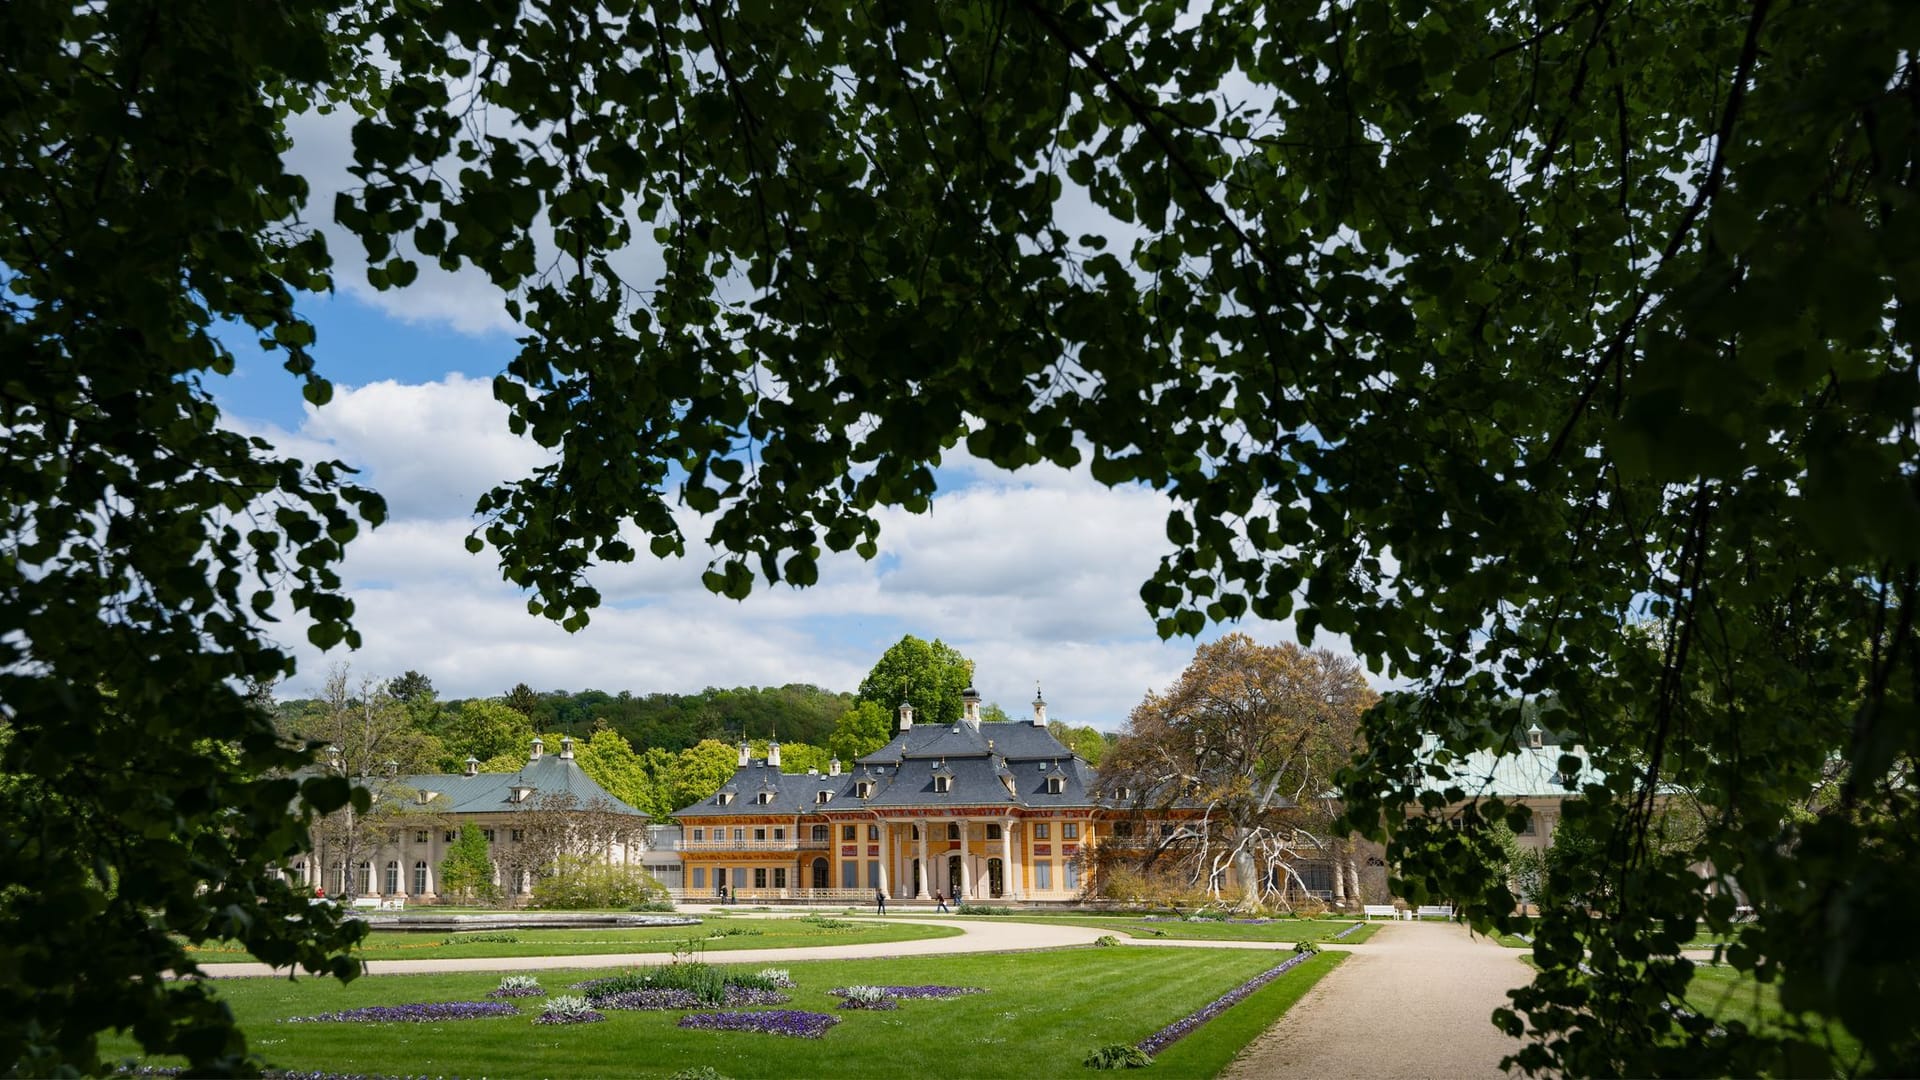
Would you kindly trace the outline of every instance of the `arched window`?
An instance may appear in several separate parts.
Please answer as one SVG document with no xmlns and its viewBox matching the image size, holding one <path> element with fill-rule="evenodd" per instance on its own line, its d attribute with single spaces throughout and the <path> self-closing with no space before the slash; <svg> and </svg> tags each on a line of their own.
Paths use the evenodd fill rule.
<svg viewBox="0 0 1920 1080">
<path fill-rule="evenodd" d="M 412 892 L 416 895 L 428 893 L 428 864 L 423 860 L 416 862 L 414 867 Z"/>
<path fill-rule="evenodd" d="M 947 838 L 950 840 L 959 840 L 961 837 L 959 824 L 956 822 L 949 822 L 947 826 Z"/>
<path fill-rule="evenodd" d="M 385 870 L 384 893 L 388 895 L 400 894 L 401 889 L 400 864 L 395 860 L 390 860 L 386 865 Z"/>
<path fill-rule="evenodd" d="M 362 861 L 358 867 L 356 887 L 356 894 L 362 895 L 372 892 L 372 879 L 373 874 L 371 861 Z"/>
</svg>

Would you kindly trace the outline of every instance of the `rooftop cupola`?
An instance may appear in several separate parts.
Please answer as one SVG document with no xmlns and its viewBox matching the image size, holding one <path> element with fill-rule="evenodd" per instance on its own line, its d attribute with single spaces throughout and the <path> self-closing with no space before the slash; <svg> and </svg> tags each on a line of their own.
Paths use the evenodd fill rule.
<svg viewBox="0 0 1920 1080">
<path fill-rule="evenodd" d="M 539 761 L 542 757 L 544 753 L 544 740 L 537 735 L 532 741 L 530 755 L 529 759 L 530 763 Z"/>
<path fill-rule="evenodd" d="M 743 739 L 738 745 L 738 767 L 743 768 L 747 768 L 751 762 L 750 753 L 751 749 L 749 743 Z"/>
<path fill-rule="evenodd" d="M 981 722 L 980 715 L 981 696 L 973 686 L 969 685 L 962 693 L 962 698 L 964 710 L 963 720 L 967 726 L 977 730 Z"/>
<path fill-rule="evenodd" d="M 480 762 L 477 757 L 471 755 L 464 761 L 464 775 L 468 777 L 473 777 L 478 775 Z"/>
<path fill-rule="evenodd" d="M 780 744 L 775 740 L 769 743 L 766 762 L 769 768 L 777 769 L 781 766 L 780 749 Z"/>
<path fill-rule="evenodd" d="M 385 764 L 385 775 L 390 778 L 398 776 L 399 764 L 396 760 L 389 759 Z"/>
<path fill-rule="evenodd" d="M 898 706 L 899 730 L 904 732 L 912 729 L 914 721 L 915 710 L 911 704 L 904 700 Z"/>
<path fill-rule="evenodd" d="M 1032 722 L 1033 726 L 1043 728 L 1047 725 L 1046 706 L 1040 687 L 1036 682 L 1036 696 L 1033 702 L 1033 717 Z"/>
<path fill-rule="evenodd" d="M 1542 749 L 1544 732 L 1536 723 L 1529 726 L 1526 733 L 1528 747 L 1534 749 Z"/>
<path fill-rule="evenodd" d="M 573 745 L 573 738 L 569 735 L 563 735 L 561 742 L 560 758 L 570 760 L 574 758 Z"/>
<path fill-rule="evenodd" d="M 842 766 L 840 759 L 836 755 L 830 758 L 828 776 L 836 777 L 841 774 Z"/>
</svg>

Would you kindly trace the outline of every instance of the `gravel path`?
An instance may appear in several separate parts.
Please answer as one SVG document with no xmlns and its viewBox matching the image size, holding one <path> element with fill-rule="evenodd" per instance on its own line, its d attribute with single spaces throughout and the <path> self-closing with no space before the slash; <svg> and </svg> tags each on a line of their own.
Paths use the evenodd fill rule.
<svg viewBox="0 0 1920 1080">
<path fill-rule="evenodd" d="M 1500 1075 L 1499 1060 L 1521 1045 L 1496 1031 L 1488 1020 L 1493 1009 L 1506 1003 L 1505 991 L 1530 982 L 1531 970 L 1519 959 L 1524 953 L 1471 937 L 1463 926 L 1438 922 L 1387 924 L 1254 1042 L 1221 1075 L 1228 1080 L 1267 1080 L 1279 1077 L 1353 1077 L 1383 1080 L 1449 1080 Z"/>
</svg>

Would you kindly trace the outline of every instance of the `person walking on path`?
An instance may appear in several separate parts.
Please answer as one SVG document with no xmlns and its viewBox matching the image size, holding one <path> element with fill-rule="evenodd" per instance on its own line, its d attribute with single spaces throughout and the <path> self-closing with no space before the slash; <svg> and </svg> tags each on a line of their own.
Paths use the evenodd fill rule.
<svg viewBox="0 0 1920 1080">
<path fill-rule="evenodd" d="M 939 890 L 934 890 L 934 896 L 937 906 L 936 913 L 949 913 L 945 895 Z"/>
<path fill-rule="evenodd" d="M 876 886 L 874 890 L 874 895 L 876 903 L 877 914 L 881 916 L 885 916 L 885 896 L 880 887 Z"/>
</svg>

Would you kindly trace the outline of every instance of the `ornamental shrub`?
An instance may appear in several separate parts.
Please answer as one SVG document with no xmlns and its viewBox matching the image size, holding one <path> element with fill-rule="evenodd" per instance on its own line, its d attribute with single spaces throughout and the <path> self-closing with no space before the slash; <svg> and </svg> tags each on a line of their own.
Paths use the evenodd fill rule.
<svg viewBox="0 0 1920 1080">
<path fill-rule="evenodd" d="M 536 879 L 531 892 L 530 907 L 543 910 L 626 909 L 638 904 L 665 899 L 665 888 L 637 866 L 605 863 L 583 856 L 569 854 L 561 856 L 552 874 Z"/>
<path fill-rule="evenodd" d="M 1093 943 L 1096 947 L 1108 947 L 1117 946 L 1121 944 L 1118 938 L 1113 935 L 1102 935 L 1096 939 Z"/>
<path fill-rule="evenodd" d="M 1152 1064 L 1152 1057 L 1134 1046 L 1123 1044 L 1111 1044 L 1092 1051 L 1083 1061 L 1084 1067 L 1106 1070 L 1125 1068 L 1143 1068 Z"/>
</svg>

